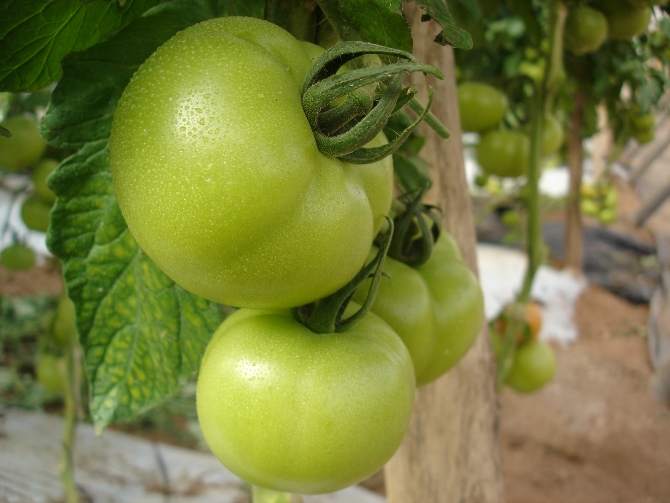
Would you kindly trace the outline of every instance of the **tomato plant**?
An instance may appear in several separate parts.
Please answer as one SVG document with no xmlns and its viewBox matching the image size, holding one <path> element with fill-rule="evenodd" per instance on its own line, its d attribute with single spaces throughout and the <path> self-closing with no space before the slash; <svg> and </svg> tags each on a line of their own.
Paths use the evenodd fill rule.
<svg viewBox="0 0 670 503">
<path fill-rule="evenodd" d="M 458 87 L 457 91 L 461 125 L 463 131 L 482 132 L 495 127 L 503 118 L 507 110 L 508 104 L 507 98 L 503 92 L 490 85 L 479 82 L 463 82 Z"/>
<path fill-rule="evenodd" d="M 49 226 L 50 219 L 51 205 L 44 202 L 39 197 L 31 196 L 24 201 L 21 208 L 21 217 L 25 225 L 30 229 L 42 232 L 46 232 Z"/>
<path fill-rule="evenodd" d="M 3 166 L 10 171 L 19 171 L 32 165 L 40 159 L 46 148 L 46 143 L 41 137 L 38 130 L 37 124 L 32 118 L 21 116 L 13 116 L 3 121 L 0 125 L 10 131 L 12 135 L 10 138 L 0 136 L 0 166 Z"/>
<path fill-rule="evenodd" d="M 35 263 L 35 252 L 29 247 L 23 244 L 17 243 L 3 249 L 0 255 L 0 261 L 7 269 L 19 271 L 25 271 L 31 269 Z"/>
<path fill-rule="evenodd" d="M 410 417 L 414 393 L 414 373 L 410 357 L 401 340 L 386 323 L 371 312 L 351 329 L 341 333 L 315 334 L 294 319 L 289 311 L 261 311 L 241 309 L 226 319 L 209 344 L 201 365 L 197 388 L 197 409 L 202 431 L 212 451 L 229 470 L 251 483 L 277 490 L 309 494 L 333 491 L 355 483 L 374 473 L 388 460 L 401 442 Z"/>
<path fill-rule="evenodd" d="M 552 154 L 558 151 L 565 141 L 565 135 L 563 127 L 558 119 L 553 114 L 547 114 L 544 121 L 542 143 L 542 150 L 541 155 L 544 157 Z"/>
<path fill-rule="evenodd" d="M 493 130 L 483 135 L 476 149 L 477 160 L 485 173 L 492 174 L 503 177 L 516 177 L 524 175 L 528 168 L 530 141 L 527 135 L 521 131 L 501 130 Z"/>
<path fill-rule="evenodd" d="M 352 165 L 320 154 L 302 108 L 300 87 L 312 61 L 301 43 L 275 25 L 259 20 L 243 18 L 219 18 L 188 28 L 171 39 L 144 63 L 125 90 L 114 117 L 110 144 L 111 166 L 117 199 L 131 232 L 145 252 L 177 283 L 200 296 L 232 305 L 261 308 L 294 306 L 314 301 L 342 287 L 360 269 L 391 202 L 392 166 L 390 159 L 367 165 Z"/>
<path fill-rule="evenodd" d="M 593 52 L 597 50 L 607 38 L 608 30 L 607 18 L 599 11 L 585 5 L 581 4 L 570 10 L 566 21 L 564 35 L 564 43 L 565 47 L 575 54 L 580 55 Z"/>
<path fill-rule="evenodd" d="M 442 232 L 428 261 L 424 264 L 415 268 L 388 257 L 384 265 L 384 271 L 390 276 L 381 280 L 372 311 L 389 324 L 403 340 L 411 355 L 416 375 L 417 385 L 423 385 L 441 376 L 455 365 L 469 349 L 478 334 L 483 322 L 483 297 L 478 281 L 470 269 L 465 265 L 455 242 L 449 234 Z M 361 303 L 365 299 L 369 286 L 367 282 L 358 289 L 354 298 Z"/>
<path fill-rule="evenodd" d="M 548 383 L 554 375 L 556 368 L 555 358 L 551 347 L 545 343 L 538 341 L 530 341 L 517 349 L 512 365 L 506 379 L 506 384 L 515 390 L 524 393 L 536 391 Z"/>
</svg>

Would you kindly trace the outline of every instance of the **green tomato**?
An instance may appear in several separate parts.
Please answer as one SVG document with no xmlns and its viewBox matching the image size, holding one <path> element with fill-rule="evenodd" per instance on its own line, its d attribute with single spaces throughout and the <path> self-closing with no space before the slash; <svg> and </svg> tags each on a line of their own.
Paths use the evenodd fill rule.
<svg viewBox="0 0 670 503">
<path fill-rule="evenodd" d="M 542 157 L 550 155 L 558 151 L 564 143 L 565 137 L 564 129 L 561 124 L 555 116 L 551 114 L 547 114 L 545 118 L 543 129 Z"/>
<path fill-rule="evenodd" d="M 546 68 L 546 60 L 541 59 L 536 62 L 522 61 L 519 65 L 519 74 L 524 75 L 530 78 L 537 84 L 541 84 L 544 79 Z"/>
<path fill-rule="evenodd" d="M 607 37 L 608 29 L 607 18 L 599 11 L 584 5 L 580 5 L 569 11 L 564 30 L 564 46 L 573 53 L 579 55 L 594 52 L 600 47 Z"/>
<path fill-rule="evenodd" d="M 64 347 L 70 346 L 76 342 L 77 338 L 75 311 L 74 303 L 66 294 L 60 298 L 57 306 L 54 321 L 52 327 L 52 335 L 59 344 Z"/>
<path fill-rule="evenodd" d="M 556 367 L 555 359 L 552 348 L 545 343 L 535 340 L 533 340 L 517 348 L 512 365 L 506 379 L 505 383 L 517 391 L 523 393 L 536 391 L 545 385 L 551 380 L 555 373 Z"/>
<path fill-rule="evenodd" d="M 650 130 L 635 131 L 633 136 L 637 140 L 639 144 L 645 144 L 653 141 L 655 137 L 655 133 L 654 129 L 648 129 Z"/>
<path fill-rule="evenodd" d="M 275 25 L 258 19 L 229 17 L 204 22 L 180 32 L 162 46 L 140 67 L 123 93 L 114 117 L 110 141 L 110 161 L 116 195 L 128 227 L 144 251 L 179 285 L 200 296 L 230 305 L 259 308 L 277 308 L 303 305 L 332 293 L 350 281 L 363 265 L 371 244 L 391 205 L 393 168 L 391 157 L 369 165 L 353 165 L 320 154 L 302 108 L 300 88 L 312 62 L 302 43 Z M 380 145 L 386 141 L 381 134 L 372 145 Z"/>
<path fill-rule="evenodd" d="M 214 335 L 202 360 L 196 394 L 198 415 L 203 434 L 211 450 L 228 469 L 250 483 L 280 491 L 307 494 L 331 492 L 356 483 L 374 473 L 390 458 L 401 442 L 410 418 L 415 387 L 414 372 L 409 354 L 397 334 L 375 314 L 369 313 L 356 325 L 343 333 L 315 334 L 293 318 L 289 310 L 263 311 L 241 309 L 226 319 Z"/>
<path fill-rule="evenodd" d="M 645 131 L 653 130 L 655 126 L 655 116 L 652 114 L 642 114 L 632 118 L 632 125 L 634 130 L 639 131 Z"/>
<path fill-rule="evenodd" d="M 484 187 L 486 186 L 489 179 L 489 176 L 485 174 L 481 173 L 477 174 L 474 180 L 475 185 L 479 187 Z"/>
<path fill-rule="evenodd" d="M 612 209 L 616 207 L 618 202 L 618 192 L 615 186 L 609 186 L 604 196 L 603 201 L 603 207 Z"/>
<path fill-rule="evenodd" d="M 581 213 L 587 216 L 597 216 L 600 210 L 600 206 L 597 202 L 592 199 L 581 199 L 580 205 Z"/>
<path fill-rule="evenodd" d="M 0 165 L 11 171 L 16 172 L 32 165 L 40 159 L 46 148 L 46 143 L 41 137 L 39 133 L 37 123 L 33 120 L 27 117 L 19 116 L 14 116 L 3 121 L 0 125 L 9 130 L 13 135 L 9 138 L 0 135 Z"/>
<path fill-rule="evenodd" d="M 492 174 L 502 177 L 517 177 L 527 174 L 529 159 L 530 141 L 527 135 L 520 131 L 502 130 L 494 130 L 483 135 L 476 149 L 477 161 L 485 173 Z"/>
<path fill-rule="evenodd" d="M 622 40 L 630 40 L 634 37 L 643 33 L 647 30 L 651 17 L 652 11 L 649 6 L 639 7 L 632 5 L 625 0 L 602 0 L 598 3 L 597 7 L 604 12 L 608 23 L 608 35 L 612 38 Z"/>
<path fill-rule="evenodd" d="M 43 159 L 34 169 L 31 176 L 35 189 L 36 195 L 44 202 L 50 205 L 56 202 L 56 196 L 47 185 L 47 177 L 55 170 L 59 163 L 53 159 Z"/>
<path fill-rule="evenodd" d="M 481 132 L 490 129 L 495 126 L 503 119 L 508 107 L 508 102 L 504 93 L 492 86 L 478 82 L 463 82 L 457 87 L 458 97 L 458 103 L 462 130 L 468 132 Z"/>
<path fill-rule="evenodd" d="M 501 221 L 506 227 L 511 228 L 516 227 L 520 225 L 520 214 L 518 210 L 514 209 L 511 209 L 504 212 L 501 216 Z"/>
<path fill-rule="evenodd" d="M 434 247 L 431 257 L 424 265 L 414 268 L 391 258 L 385 259 L 384 270 L 390 278 L 382 278 L 372 310 L 376 314 L 390 325 L 402 339 L 412 356 L 418 387 L 436 379 L 452 368 L 470 348 L 481 328 L 484 320 L 482 291 L 476 277 L 463 261 L 456 243 L 448 233 L 443 232 Z M 364 301 L 369 289 L 369 281 L 362 284 L 356 292 L 354 298 L 358 303 Z"/>
<path fill-rule="evenodd" d="M 44 353 L 39 356 L 36 368 L 36 374 L 39 381 L 46 389 L 55 394 L 61 395 L 65 392 L 67 375 L 65 359 L 48 353 Z"/>
<path fill-rule="evenodd" d="M 0 255 L 0 261 L 4 267 L 11 270 L 20 271 L 25 271 L 31 269 L 35 264 L 35 252 L 29 247 L 25 245 L 17 243 L 3 249 Z"/>
<path fill-rule="evenodd" d="M 31 196 L 25 200 L 21 208 L 21 217 L 24 223 L 29 229 L 44 232 L 46 232 L 49 226 L 52 205 L 46 203 L 36 196 Z"/>
<path fill-rule="evenodd" d="M 611 208 L 602 208 L 598 214 L 598 218 L 599 222 L 603 225 L 608 225 L 617 221 L 617 214 L 615 210 Z"/>
</svg>

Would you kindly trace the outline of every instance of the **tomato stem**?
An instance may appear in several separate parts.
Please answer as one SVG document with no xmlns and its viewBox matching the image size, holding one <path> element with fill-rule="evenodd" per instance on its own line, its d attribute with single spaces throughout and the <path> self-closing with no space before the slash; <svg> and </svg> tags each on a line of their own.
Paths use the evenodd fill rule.
<svg viewBox="0 0 670 503">
<path fill-rule="evenodd" d="M 365 164 L 375 162 L 391 154 L 401 146 L 415 127 L 423 120 L 445 139 L 450 133 L 429 111 L 433 101 L 434 91 L 430 88 L 428 104 L 424 107 L 414 98 L 417 89 L 413 86 L 403 88 L 402 83 L 405 73 L 417 71 L 443 78 L 443 74 L 435 67 L 422 64 L 408 52 L 364 42 L 344 42 L 326 51 L 315 63 L 305 79 L 302 90 L 303 109 L 312 129 L 319 150 L 325 155 L 339 158 L 349 163 Z M 363 148 L 383 130 L 389 118 L 407 104 L 419 116 L 400 135 L 387 145 L 371 148 Z M 395 58 L 397 62 L 375 66 L 354 68 L 342 73 L 337 73 L 340 68 L 356 59 L 368 55 L 378 56 L 386 61 Z M 330 106 L 334 101 L 345 96 L 347 101 L 336 106 Z"/>
<path fill-rule="evenodd" d="M 388 229 L 384 234 L 376 256 L 360 270 L 358 274 L 348 283 L 338 291 L 316 302 L 299 307 L 294 310 L 295 318 L 315 333 L 328 333 L 341 332 L 352 327 L 365 316 L 372 307 L 376 296 L 379 284 L 383 271 L 383 265 L 392 239 L 394 224 L 387 216 Z M 358 287 L 372 275 L 372 279 L 367 298 L 359 310 L 347 318 L 343 318 L 344 313 Z"/>
</svg>

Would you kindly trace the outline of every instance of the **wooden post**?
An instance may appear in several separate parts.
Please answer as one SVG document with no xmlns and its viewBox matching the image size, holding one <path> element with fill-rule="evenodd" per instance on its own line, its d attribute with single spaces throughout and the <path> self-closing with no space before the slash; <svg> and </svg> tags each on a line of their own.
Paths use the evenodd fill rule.
<svg viewBox="0 0 670 503">
<path fill-rule="evenodd" d="M 490 345 L 487 328 L 485 323 L 476 342 L 464 359 L 451 371 L 436 381 L 417 390 L 414 411 L 408 432 L 401 447 L 385 468 L 388 503 L 497 503 L 503 501 L 503 486 L 499 440 L 498 404 L 496 386 L 495 362 Z M 421 10 L 412 3 L 405 8 L 414 36 L 414 53 L 422 62 L 439 67 L 447 75 L 444 81 L 429 80 L 437 92 L 432 111 L 451 131 L 452 137 L 445 142 L 432 132 L 427 132 L 427 143 L 421 154 L 433 168 L 432 175 L 435 182 L 433 200 L 443 209 L 445 227 L 458 242 L 466 263 L 477 272 L 475 249 L 476 239 L 470 199 L 465 178 L 459 114 L 457 104 L 453 51 L 433 43 L 435 23 L 420 23 Z M 422 76 L 412 76 L 419 85 L 425 87 Z"/>
<path fill-rule="evenodd" d="M 570 175 L 569 189 L 566 207 L 565 242 L 565 267 L 578 271 L 582 271 L 583 265 L 583 225 L 580 206 L 581 200 L 580 190 L 582 180 L 584 156 L 582 138 L 582 125 L 585 97 L 582 91 L 578 91 L 575 96 L 573 113 L 572 113 L 568 139 L 568 164 Z"/>
</svg>

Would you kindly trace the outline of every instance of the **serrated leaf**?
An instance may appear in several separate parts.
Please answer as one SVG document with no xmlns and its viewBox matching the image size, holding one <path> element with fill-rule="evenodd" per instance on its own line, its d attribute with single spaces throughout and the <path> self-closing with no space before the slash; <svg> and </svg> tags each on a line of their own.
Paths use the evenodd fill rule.
<svg viewBox="0 0 670 503">
<path fill-rule="evenodd" d="M 83 50 L 93 45 L 115 30 L 129 22 L 157 4 L 161 0 L 128 0 L 123 3 L 106 0 L 83 1 L 79 0 L 6 0 L 0 3 L 0 90 L 13 92 L 37 90 L 59 79 L 62 74 L 60 63 L 63 57 L 70 52 Z"/>
<path fill-rule="evenodd" d="M 410 31 L 402 11 L 402 0 L 316 0 L 342 41 L 364 41 L 412 52 L 412 40 Z"/>
<path fill-rule="evenodd" d="M 217 304 L 196 297 L 175 284 L 143 253 L 128 230 L 115 198 L 109 165 L 108 136 L 116 103 L 133 72 L 155 48 L 178 31 L 208 15 L 196 1 L 177 0 L 154 8 L 119 32 L 110 40 L 68 59 L 63 78 L 54 92 L 54 100 L 45 121 L 46 136 L 59 145 L 81 147 L 78 152 L 64 161 L 49 179 L 49 186 L 59 196 L 53 211 L 47 242 L 50 250 L 64 261 L 63 272 L 69 294 L 77 307 L 77 326 L 84 353 L 91 394 L 90 409 L 98 431 L 111 422 L 129 419 L 175 394 L 182 383 L 196 372 L 207 342 L 222 319 Z"/>
<path fill-rule="evenodd" d="M 456 48 L 461 49 L 472 49 L 472 37 L 465 31 L 456 27 L 454 20 L 447 7 L 444 0 L 414 0 L 420 7 L 426 11 L 426 15 L 421 18 L 425 20 L 433 19 L 441 26 L 442 30 L 435 38 L 435 42 L 441 45 L 451 45 Z"/>
</svg>

